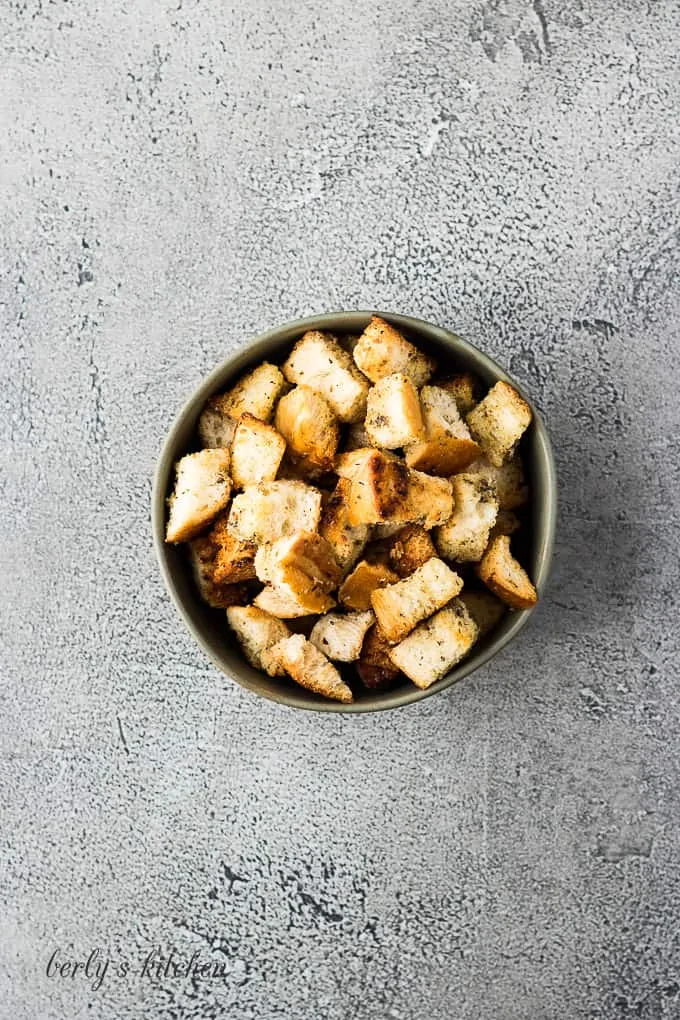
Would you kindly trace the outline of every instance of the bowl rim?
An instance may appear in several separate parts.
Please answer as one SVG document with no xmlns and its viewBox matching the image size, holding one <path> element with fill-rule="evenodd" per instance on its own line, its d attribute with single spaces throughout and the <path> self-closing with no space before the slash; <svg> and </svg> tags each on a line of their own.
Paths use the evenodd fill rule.
<svg viewBox="0 0 680 1020">
<path fill-rule="evenodd" d="M 535 555 L 537 566 L 532 580 L 540 597 L 545 593 L 553 558 L 557 517 L 557 477 L 554 456 L 547 429 L 542 417 L 529 395 L 499 364 L 474 345 L 451 330 L 412 316 L 370 309 L 321 313 L 289 321 L 273 327 L 242 343 L 201 381 L 184 402 L 175 416 L 159 451 L 154 472 L 151 499 L 151 513 L 154 550 L 165 586 L 187 629 L 199 646 L 221 673 L 255 695 L 288 707 L 310 711 L 353 714 L 390 710 L 419 702 L 449 688 L 484 665 L 514 639 L 527 624 L 536 608 L 513 612 L 511 621 L 503 633 L 470 658 L 465 659 L 444 677 L 425 690 L 414 686 L 375 694 L 348 704 L 321 698 L 307 700 L 294 689 L 283 687 L 267 691 L 259 689 L 225 665 L 194 621 L 176 586 L 167 554 L 168 548 L 164 540 L 168 483 L 177 456 L 176 445 L 187 418 L 220 386 L 225 384 L 224 376 L 237 373 L 250 362 L 258 350 L 274 341 L 285 343 L 284 334 L 317 329 L 349 331 L 363 327 L 370 317 L 375 315 L 413 335 L 465 351 L 494 377 L 511 383 L 529 404 L 533 414 L 532 426 L 538 446 L 538 455 L 544 466 L 544 497 L 542 508 L 544 522 Z"/>
</svg>

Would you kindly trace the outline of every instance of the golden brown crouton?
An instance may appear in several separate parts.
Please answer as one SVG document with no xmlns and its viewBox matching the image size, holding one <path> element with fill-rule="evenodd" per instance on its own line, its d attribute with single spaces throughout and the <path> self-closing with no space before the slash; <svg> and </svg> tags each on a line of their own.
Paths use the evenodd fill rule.
<svg viewBox="0 0 680 1020">
<path fill-rule="evenodd" d="M 242 605 L 249 601 L 248 587 L 244 584 L 218 580 L 216 576 L 215 565 L 215 552 L 213 544 L 202 536 L 189 542 L 188 547 L 193 576 L 201 598 L 209 605 L 215 608 L 224 608 L 236 605 Z"/>
<path fill-rule="evenodd" d="M 418 626 L 401 642 L 392 648 L 389 654 L 394 664 L 411 679 L 418 688 L 426 689 L 443 677 L 470 651 L 478 637 L 479 629 L 462 602 L 455 598 L 449 605 Z"/>
<path fill-rule="evenodd" d="M 478 383 L 475 377 L 470 373 L 465 372 L 454 376 L 436 384 L 441 388 L 445 390 L 452 395 L 456 402 L 460 416 L 465 416 L 477 405 Z"/>
<path fill-rule="evenodd" d="M 342 575 L 330 545 L 321 535 L 313 532 L 302 531 L 290 536 L 282 537 L 273 543 L 261 545 L 255 556 L 255 568 L 259 580 L 278 586 L 288 585 L 296 591 L 305 589 L 305 580 L 309 585 L 319 587 L 326 592 L 330 592 L 340 584 Z"/>
<path fill-rule="evenodd" d="M 390 642 L 399 642 L 419 623 L 447 603 L 461 591 L 463 586 L 463 580 L 439 558 L 431 558 L 407 578 L 384 588 L 374 590 L 371 596 L 371 603 L 380 627 Z"/>
<path fill-rule="evenodd" d="M 404 463 L 377 450 L 355 452 L 359 464 L 358 456 L 366 453 L 360 466 L 356 468 L 350 476 L 351 486 L 348 505 L 348 515 L 350 523 L 354 525 L 379 523 L 393 518 L 406 499 L 409 489 L 409 471 Z M 345 457 L 353 456 L 348 453 Z"/>
<path fill-rule="evenodd" d="M 461 474 L 451 479 L 454 499 L 454 508 L 451 516 L 447 522 L 435 530 L 435 543 L 441 555 L 448 559 L 460 562 L 475 562 L 481 560 L 489 540 L 489 534 L 496 520 L 498 507 L 495 491 L 483 478 Z"/>
<path fill-rule="evenodd" d="M 484 478 L 495 487 L 500 510 L 513 510 L 523 505 L 528 500 L 528 488 L 525 483 L 523 467 L 521 458 L 517 454 L 500 467 L 496 467 L 489 462 L 486 457 L 480 457 L 468 466 L 465 473 L 469 475 L 477 475 Z"/>
<path fill-rule="evenodd" d="M 497 467 L 502 466 L 512 455 L 521 437 L 531 422 L 533 416 L 529 406 L 511 385 L 503 381 L 499 381 L 489 391 L 485 397 L 467 416 L 467 423 L 474 439 L 478 442 L 489 461 Z"/>
<path fill-rule="evenodd" d="M 276 617 L 284 619 L 292 619 L 327 612 L 335 606 L 335 599 L 324 593 L 319 587 L 303 582 L 297 588 L 287 585 L 266 585 L 253 601 L 254 605 Z"/>
<path fill-rule="evenodd" d="M 401 528 L 395 536 L 391 538 L 388 544 L 388 560 L 389 564 L 401 578 L 405 578 L 437 554 L 435 547 L 428 532 L 420 526 L 412 524 Z"/>
<path fill-rule="evenodd" d="M 279 619 L 252 605 L 231 608 L 227 610 L 227 618 L 230 627 L 234 632 L 246 659 L 254 668 L 267 671 L 273 676 L 285 675 L 281 665 L 274 664 L 271 673 L 263 660 L 264 653 L 275 644 L 291 635 L 288 627 Z"/>
<path fill-rule="evenodd" d="M 321 394 L 341 422 L 356 422 L 362 419 L 365 413 L 368 382 L 357 369 L 350 353 L 341 346 L 335 337 L 319 331 L 308 331 L 297 343 L 283 366 L 283 374 L 292 383 L 306 386 Z"/>
<path fill-rule="evenodd" d="M 322 395 L 306 386 L 297 386 L 280 399 L 276 410 L 275 421 L 276 427 L 288 444 L 290 452 L 313 469 L 324 472 L 332 469 L 339 441 L 339 427 L 334 412 Z"/>
<path fill-rule="evenodd" d="M 276 401 L 285 388 L 285 380 L 279 368 L 272 364 L 264 362 L 243 376 L 233 388 L 213 399 L 210 406 L 219 410 L 237 423 L 242 415 L 248 413 L 267 423 L 271 418 Z"/>
<path fill-rule="evenodd" d="M 199 418 L 198 425 L 199 437 L 204 448 L 230 448 L 236 428 L 236 423 L 227 412 L 228 402 L 225 395 L 220 395 L 209 398 Z"/>
<path fill-rule="evenodd" d="M 479 636 L 482 637 L 492 630 L 506 613 L 506 608 L 504 604 L 488 591 L 465 591 L 459 596 L 459 600 L 463 603 L 479 628 Z"/>
<path fill-rule="evenodd" d="M 426 386 L 421 389 L 420 398 L 425 428 L 425 438 L 408 446 L 405 450 L 405 461 L 411 467 L 429 473 L 442 476 L 450 476 L 462 470 L 481 454 L 479 446 L 474 442 L 466 425 L 461 418 L 454 397 L 443 389 L 435 386 Z"/>
<path fill-rule="evenodd" d="M 371 610 L 371 595 L 377 589 L 394 583 L 400 579 L 386 564 L 372 563 L 362 560 L 345 580 L 339 589 L 338 596 L 339 602 L 348 609 L 359 611 Z"/>
<path fill-rule="evenodd" d="M 387 376 L 396 373 L 402 373 L 410 378 L 417 388 L 427 383 L 435 368 L 434 361 L 421 352 L 412 344 L 394 327 L 378 316 L 373 316 L 360 337 L 353 352 L 355 362 L 361 371 L 374 383 Z"/>
<path fill-rule="evenodd" d="M 172 543 L 187 541 L 200 533 L 227 504 L 230 498 L 231 486 L 229 475 L 229 451 L 223 448 L 201 450 L 182 458 L 175 464 L 176 478 L 174 493 L 168 498 L 169 514 L 166 532 L 166 541 Z"/>
<path fill-rule="evenodd" d="M 510 550 L 510 538 L 506 535 L 500 535 L 492 540 L 479 565 L 477 572 L 482 581 L 503 601 L 515 609 L 528 609 L 534 606 L 538 599 L 536 590 L 525 571 L 513 556 Z"/>
<path fill-rule="evenodd" d="M 425 434 L 418 392 L 411 380 L 404 374 L 396 373 L 380 379 L 370 390 L 368 394 L 365 429 L 373 446 L 389 449 L 404 447 L 415 442 Z"/>
<path fill-rule="evenodd" d="M 279 642 L 267 651 L 267 658 L 272 663 L 278 663 L 293 680 L 301 686 L 317 694 L 349 704 L 354 700 L 351 690 L 342 679 L 339 673 L 322 652 L 300 634 L 296 634 Z"/>
<path fill-rule="evenodd" d="M 241 418 L 236 427 L 231 449 L 231 475 L 234 485 L 238 488 L 243 488 L 260 482 L 273 481 L 276 477 L 286 446 L 285 440 L 276 429 L 247 412 Z"/>
<path fill-rule="evenodd" d="M 228 525 L 230 531 L 242 540 L 259 544 L 271 542 L 299 531 L 315 531 L 319 521 L 321 509 L 321 495 L 318 489 L 298 481 L 281 480 L 250 486 L 234 498 L 229 514 Z"/>
<path fill-rule="evenodd" d="M 391 687 L 399 676 L 400 672 L 391 659 L 389 654 L 391 647 L 384 634 L 377 623 L 369 629 L 364 640 L 357 666 L 357 671 L 365 687 L 372 690 L 385 690 Z"/>
<path fill-rule="evenodd" d="M 351 525 L 349 521 L 348 505 L 352 482 L 345 478 L 339 478 L 335 489 L 323 508 L 318 532 L 331 545 L 336 560 L 344 575 L 352 568 L 363 551 L 370 534 L 370 527 L 366 525 Z"/>
<path fill-rule="evenodd" d="M 206 570 L 210 569 L 213 581 L 217 584 L 233 584 L 255 579 L 256 575 L 254 563 L 256 546 L 238 539 L 228 528 L 228 512 L 222 511 L 208 531 L 192 541 L 192 549 L 204 565 Z"/>
<path fill-rule="evenodd" d="M 417 523 L 427 530 L 445 522 L 450 516 L 453 508 L 452 483 L 447 479 L 428 475 L 412 469 L 408 473 L 408 481 L 406 495 L 392 516 L 394 520 L 400 519 L 406 523 Z"/>
<path fill-rule="evenodd" d="M 373 613 L 369 611 L 343 614 L 337 612 L 324 614 L 317 621 L 312 630 L 309 640 L 331 660 L 343 662 L 353 662 L 359 657 L 366 632 L 375 620 Z"/>
</svg>

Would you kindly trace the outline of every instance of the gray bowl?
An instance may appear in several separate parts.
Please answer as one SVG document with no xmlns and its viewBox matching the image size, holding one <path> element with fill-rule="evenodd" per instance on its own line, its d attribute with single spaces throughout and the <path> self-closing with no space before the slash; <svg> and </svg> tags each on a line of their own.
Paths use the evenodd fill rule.
<svg viewBox="0 0 680 1020">
<path fill-rule="evenodd" d="M 552 556 L 556 518 L 556 478 L 554 461 L 546 428 L 526 392 L 493 361 L 463 339 L 442 328 L 408 316 L 379 312 L 356 311 L 324 314 L 290 322 L 267 331 L 234 353 L 210 374 L 188 400 L 174 422 L 162 448 L 155 475 L 152 502 L 153 537 L 157 558 L 167 587 L 189 631 L 220 670 L 243 687 L 259 695 L 295 708 L 334 712 L 364 712 L 396 708 L 439 693 L 483 665 L 520 632 L 530 618 L 532 610 L 507 613 L 495 629 L 477 644 L 472 653 L 445 677 L 426 690 L 420 690 L 408 681 L 388 692 L 365 692 L 352 705 L 326 700 L 287 681 L 270 678 L 248 666 L 227 626 L 224 610 L 211 609 L 199 598 L 184 550 L 165 544 L 166 499 L 173 485 L 173 465 L 179 457 L 197 448 L 196 431 L 198 417 L 208 397 L 232 385 L 243 372 L 265 360 L 281 364 L 294 342 L 307 330 L 318 329 L 341 334 L 359 334 L 374 313 L 395 325 L 424 350 L 436 356 L 442 369 L 448 372 L 471 370 L 489 387 L 500 379 L 510 381 L 531 405 L 535 419 L 520 443 L 531 489 L 528 523 L 517 536 L 518 556 L 534 581 L 540 597 L 547 583 Z"/>
</svg>

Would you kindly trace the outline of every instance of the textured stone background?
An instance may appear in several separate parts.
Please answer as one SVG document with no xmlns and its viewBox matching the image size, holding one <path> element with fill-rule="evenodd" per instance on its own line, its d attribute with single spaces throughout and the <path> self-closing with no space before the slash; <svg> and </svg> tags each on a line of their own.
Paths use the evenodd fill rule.
<svg viewBox="0 0 680 1020">
<path fill-rule="evenodd" d="M 680 271 L 679 3 L 626 0 L 421 0 L 224 4 L 216 0 L 3 0 L 0 11 L 2 458 L 0 474 L 3 584 L 0 767 L 0 1016 L 9 1020 L 191 1018 L 375 1020 L 609 1020 L 680 1017 L 678 608 Z M 245 338 L 288 318 L 328 309 L 372 307 L 408 312 L 457 328 L 508 367 L 533 393 L 552 429 L 561 481 L 561 521 L 553 585 L 531 627 L 489 666 L 456 689 L 401 712 L 349 719 L 293 712 L 255 699 L 220 677 L 184 632 L 158 577 L 149 537 L 150 478 L 162 438 L 181 402 L 207 371 Z M 141 959 L 154 947 L 186 959 L 194 950 L 225 965 L 226 980 L 140 977 Z M 45 976 L 55 946 L 82 957 L 95 946 L 114 960 L 100 988 Z"/>
</svg>

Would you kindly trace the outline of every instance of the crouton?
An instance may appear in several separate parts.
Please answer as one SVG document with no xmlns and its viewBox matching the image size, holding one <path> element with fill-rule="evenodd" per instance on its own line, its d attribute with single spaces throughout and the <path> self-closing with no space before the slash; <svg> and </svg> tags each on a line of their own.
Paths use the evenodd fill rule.
<svg viewBox="0 0 680 1020">
<path fill-rule="evenodd" d="M 230 498 L 231 484 L 228 473 L 229 467 L 229 451 L 221 448 L 203 450 L 181 458 L 175 466 L 176 478 L 174 493 L 168 498 L 169 514 L 166 532 L 166 542 L 175 543 L 188 540 L 200 533 L 227 504 Z"/>
<path fill-rule="evenodd" d="M 525 483 L 523 466 L 520 458 L 517 454 L 500 467 L 496 467 L 489 462 L 486 457 L 480 457 L 467 467 L 465 473 L 469 475 L 477 475 L 484 478 L 495 487 L 500 510 L 513 510 L 525 504 L 528 498 L 528 488 Z"/>
<path fill-rule="evenodd" d="M 248 413 L 265 422 L 269 422 L 277 400 L 285 388 L 285 379 L 279 368 L 272 364 L 264 362 L 243 376 L 233 388 L 213 399 L 213 406 L 237 423 L 242 415 Z"/>
<path fill-rule="evenodd" d="M 468 653 L 478 638 L 479 630 L 464 604 L 455 598 L 449 605 L 418 626 L 402 641 L 391 649 L 389 653 L 392 662 L 421 689 L 426 689 L 443 677 Z"/>
<path fill-rule="evenodd" d="M 276 586 L 289 586 L 298 591 L 310 586 L 317 586 L 327 593 L 333 590 L 341 582 L 342 574 L 334 556 L 332 546 L 320 535 L 313 532 L 302 531 L 290 536 L 281 538 L 273 543 L 260 546 L 255 557 L 255 567 L 258 579 Z"/>
<path fill-rule="evenodd" d="M 267 657 L 271 669 L 276 663 L 298 684 L 308 690 L 326 697 L 346 703 L 351 703 L 353 699 L 352 691 L 342 679 L 339 673 L 322 652 L 301 634 L 295 634 L 277 643 L 268 650 Z"/>
<path fill-rule="evenodd" d="M 373 613 L 369 611 L 344 614 L 338 613 L 328 613 L 318 619 L 311 633 L 309 640 L 332 661 L 351 662 L 359 658 L 366 632 L 375 621 Z"/>
<path fill-rule="evenodd" d="M 245 657 L 251 666 L 257 669 L 264 670 L 274 677 L 284 675 L 284 669 L 278 664 L 271 664 L 269 670 L 263 659 L 263 655 L 271 646 L 291 635 L 289 629 L 281 620 L 252 605 L 235 607 L 227 609 L 227 619 L 230 627 L 234 632 Z"/>
<path fill-rule="evenodd" d="M 405 527 L 401 527 L 397 534 L 392 537 L 388 546 L 388 563 L 401 579 L 407 577 L 429 560 L 438 555 L 429 533 L 419 525 L 408 525 Z"/>
<path fill-rule="evenodd" d="M 465 372 L 437 383 L 437 386 L 449 393 L 454 398 L 460 415 L 465 416 L 477 405 L 478 383 L 473 374 Z"/>
<path fill-rule="evenodd" d="M 467 416 L 467 424 L 474 439 L 478 442 L 489 461 L 496 467 L 501 467 L 512 455 L 521 437 L 531 422 L 533 416 L 529 406 L 511 385 L 503 381 L 499 381 L 492 387 L 484 398 Z"/>
<path fill-rule="evenodd" d="M 365 611 L 372 609 L 371 596 L 376 589 L 393 584 L 399 580 L 399 576 L 384 564 L 372 563 L 362 560 L 345 580 L 338 591 L 338 600 L 346 608 L 357 611 Z"/>
<path fill-rule="evenodd" d="M 370 447 L 371 443 L 363 421 L 350 425 L 348 429 L 344 445 L 345 451 L 352 451 Z"/>
<path fill-rule="evenodd" d="M 391 646 L 377 623 L 367 631 L 356 668 L 360 678 L 365 687 L 372 690 L 385 690 L 391 687 L 399 676 L 400 672 L 391 659 L 389 654 Z"/>
<path fill-rule="evenodd" d="M 387 451 L 381 451 L 370 445 L 349 450 L 338 455 L 335 460 L 334 471 L 339 477 L 350 479 L 366 471 L 368 465 L 376 453 L 381 454 L 383 458 L 394 462 L 399 461 L 397 455 Z"/>
<path fill-rule="evenodd" d="M 520 527 L 520 520 L 513 511 L 505 510 L 499 510 L 495 523 L 489 534 L 489 540 L 493 539 L 497 535 L 513 535 Z"/>
<path fill-rule="evenodd" d="M 341 346 L 335 337 L 318 331 L 308 331 L 298 342 L 282 367 L 285 377 L 294 384 L 306 386 L 319 393 L 327 402 L 340 422 L 357 422 L 364 417 L 369 383 L 357 369 L 350 353 Z"/>
<path fill-rule="evenodd" d="M 428 617 L 452 599 L 462 590 L 463 580 L 441 560 L 434 556 L 407 578 L 387 587 L 374 590 L 371 595 L 371 603 L 378 622 L 388 641 L 393 643 L 401 641 L 420 621 Z"/>
<path fill-rule="evenodd" d="M 288 585 L 266 585 L 253 601 L 254 605 L 276 617 L 284 619 L 292 619 L 329 611 L 336 605 L 335 600 L 316 586 L 303 583 L 300 588 L 295 589 Z"/>
<path fill-rule="evenodd" d="M 424 435 L 424 426 L 417 389 L 405 374 L 396 373 L 380 379 L 368 392 L 365 429 L 373 446 L 389 449 L 401 448 L 414 443 Z"/>
<path fill-rule="evenodd" d="M 236 428 L 231 448 L 231 476 L 235 487 L 242 488 L 262 482 L 275 480 L 286 446 L 286 441 L 277 430 L 247 412 L 241 418 Z"/>
<path fill-rule="evenodd" d="M 209 605 L 214 608 L 225 608 L 236 605 L 242 605 L 250 601 L 246 584 L 218 580 L 216 576 L 214 546 L 210 541 L 201 537 L 188 542 L 188 550 L 193 576 L 201 598 Z"/>
<path fill-rule="evenodd" d="M 538 599 L 536 589 L 523 568 L 513 556 L 510 550 L 510 538 L 506 535 L 499 535 L 492 540 L 481 561 L 477 570 L 478 575 L 491 591 L 507 604 L 515 609 L 527 609 L 533 607 Z"/>
<path fill-rule="evenodd" d="M 230 509 L 228 521 L 229 530 L 240 539 L 260 545 L 300 531 L 315 531 L 319 521 L 321 509 L 321 494 L 318 489 L 299 481 L 282 480 L 262 483 L 247 488 L 235 496 Z"/>
<path fill-rule="evenodd" d="M 451 516 L 447 522 L 435 530 L 435 543 L 441 555 L 448 559 L 460 562 L 476 562 L 480 560 L 488 544 L 490 532 L 495 523 L 498 511 L 498 503 L 493 487 L 482 478 L 460 474 L 451 479 L 454 499 L 454 508 Z"/>
<path fill-rule="evenodd" d="M 201 443 L 204 448 L 230 448 L 236 428 L 236 422 L 227 414 L 225 395 L 209 398 L 198 420 L 198 432 Z"/>
<path fill-rule="evenodd" d="M 443 523 L 450 517 L 453 508 L 452 483 L 447 479 L 428 475 L 411 469 L 408 473 L 407 493 L 393 515 L 395 519 L 401 518 L 404 523 L 417 523 L 427 530 Z"/>
<path fill-rule="evenodd" d="M 403 521 L 399 521 L 385 522 L 373 525 L 371 529 L 371 540 L 382 541 L 389 539 L 396 535 L 403 530 L 405 526 Z"/>
<path fill-rule="evenodd" d="M 348 505 L 352 482 L 345 478 L 339 478 L 337 485 L 323 509 L 319 526 L 319 533 L 330 545 L 343 576 L 352 568 L 361 554 L 368 540 L 371 528 L 365 524 L 351 525 L 349 521 Z"/>
<path fill-rule="evenodd" d="M 464 469 L 481 454 L 480 447 L 474 442 L 466 425 L 461 418 L 454 397 L 443 389 L 435 386 L 426 386 L 421 389 L 420 398 L 425 429 L 425 439 L 407 446 L 404 451 L 406 463 L 411 467 L 432 474 L 444 476 L 452 475 Z"/>
<path fill-rule="evenodd" d="M 348 517 L 352 525 L 379 523 L 393 518 L 408 494 L 409 482 L 409 471 L 404 463 L 377 450 L 361 451 L 354 452 L 357 466 L 349 476 L 351 483 L 348 505 Z M 337 472 L 341 474 L 342 468 L 336 468 Z M 350 458 L 353 454 L 347 454 L 343 457 Z M 359 460 L 361 454 L 363 459 Z"/>
<path fill-rule="evenodd" d="M 322 395 L 306 386 L 296 386 L 279 401 L 276 411 L 275 420 L 276 427 L 288 444 L 290 452 L 313 469 L 324 471 L 331 470 L 339 441 L 339 427 L 335 415 L 330 406 Z"/>
<path fill-rule="evenodd" d="M 256 549 L 255 544 L 244 542 L 233 535 L 228 528 L 228 511 L 222 511 L 217 517 L 208 531 L 192 541 L 192 549 L 200 560 L 211 572 L 213 581 L 217 584 L 232 584 L 256 579 L 254 562 Z"/>
<path fill-rule="evenodd" d="M 417 388 L 428 382 L 435 368 L 435 364 L 433 360 L 421 352 L 412 344 L 395 328 L 378 316 L 373 316 L 358 340 L 353 352 L 355 362 L 361 371 L 374 383 L 387 376 L 396 373 L 401 373 L 409 377 Z"/>
<path fill-rule="evenodd" d="M 507 611 L 504 604 L 488 591 L 472 591 L 464 591 L 458 598 L 466 607 L 479 629 L 479 636 L 483 637 L 494 628 Z"/>
</svg>

